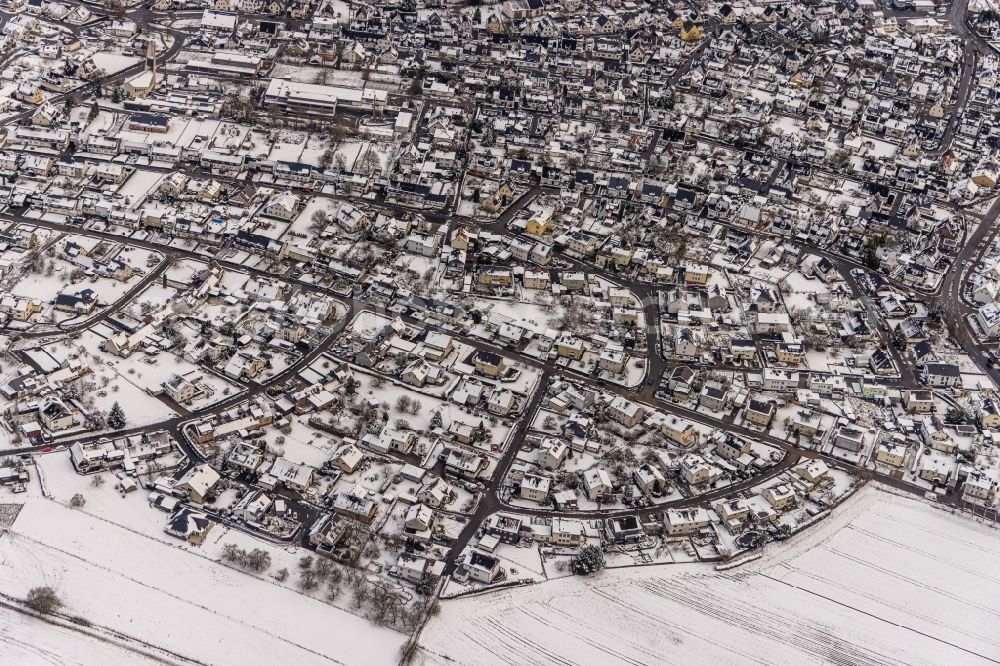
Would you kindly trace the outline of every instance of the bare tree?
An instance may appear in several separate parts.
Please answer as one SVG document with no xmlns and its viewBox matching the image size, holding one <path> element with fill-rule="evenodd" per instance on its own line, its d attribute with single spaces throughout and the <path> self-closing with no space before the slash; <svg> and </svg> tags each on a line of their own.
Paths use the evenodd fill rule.
<svg viewBox="0 0 1000 666">
<path fill-rule="evenodd" d="M 111 17 L 120 20 L 126 17 L 127 8 L 123 0 L 106 0 L 105 7 Z"/>
<path fill-rule="evenodd" d="M 324 558 L 319 558 L 315 563 L 314 570 L 321 580 L 327 580 L 334 569 L 334 565 L 331 560 Z"/>
<path fill-rule="evenodd" d="M 362 155 L 360 159 L 360 165 L 363 171 L 367 172 L 369 175 L 373 175 L 380 170 L 380 166 L 378 154 L 369 146 Z"/>
<path fill-rule="evenodd" d="M 330 216 L 325 210 L 319 209 L 314 212 L 310 218 L 311 222 L 310 229 L 313 233 L 318 235 L 324 231 L 330 221 Z"/>
<path fill-rule="evenodd" d="M 255 571 L 261 572 L 267 570 L 271 565 L 271 557 L 268 552 L 260 548 L 256 548 L 249 552 L 246 557 L 246 565 Z"/>
<path fill-rule="evenodd" d="M 46 614 L 50 614 L 59 610 L 63 605 L 56 591 L 52 587 L 44 586 L 31 588 L 28 593 L 25 599 L 25 604 L 37 613 Z"/>
<path fill-rule="evenodd" d="M 319 583 L 319 579 L 315 571 L 311 569 L 301 570 L 300 573 L 299 584 L 302 589 L 306 591 L 310 591 L 316 588 Z"/>
<path fill-rule="evenodd" d="M 234 562 L 238 559 L 240 550 L 234 543 L 228 543 L 223 546 L 221 554 L 223 560 L 231 562 Z"/>
</svg>

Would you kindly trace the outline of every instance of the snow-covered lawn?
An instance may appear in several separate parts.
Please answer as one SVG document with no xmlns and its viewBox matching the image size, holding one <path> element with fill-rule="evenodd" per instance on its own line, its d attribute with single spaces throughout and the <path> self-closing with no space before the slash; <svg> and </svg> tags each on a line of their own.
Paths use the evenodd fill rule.
<svg viewBox="0 0 1000 666">
<path fill-rule="evenodd" d="M 769 664 L 975 664 L 1000 659 L 1000 636 L 995 632 L 1000 614 L 1000 579 L 995 574 L 995 562 L 1000 553 L 1000 532 L 907 498 L 867 489 L 836 511 L 832 517 L 783 545 L 771 546 L 756 563 L 721 573 L 706 565 L 679 565 L 606 571 L 590 578 L 568 577 L 538 585 L 442 603 L 442 613 L 431 621 L 421 636 L 422 651 L 416 663 L 429 664 L 688 664 L 752 663 Z"/>
<path fill-rule="evenodd" d="M 300 417 L 292 414 L 288 416 L 291 423 L 291 430 L 287 434 L 274 428 L 267 431 L 265 438 L 270 446 L 280 446 L 282 456 L 296 463 L 305 464 L 318 468 L 327 460 L 338 446 L 331 437 L 322 432 L 308 426 L 308 417 Z M 279 437 L 284 437 L 281 445 L 276 444 Z"/>
<path fill-rule="evenodd" d="M 103 69 L 108 75 L 113 74 L 129 68 L 138 63 L 139 59 L 135 57 L 107 51 L 99 51 L 94 53 L 92 57 L 95 65 L 100 69 Z"/>
<path fill-rule="evenodd" d="M 37 457 L 36 463 L 37 474 L 43 479 L 48 496 L 59 504 L 68 505 L 72 497 L 78 493 L 86 497 L 86 504 L 78 511 L 112 523 L 121 528 L 145 535 L 173 546 L 181 543 L 163 531 L 167 523 L 169 515 L 150 506 L 146 492 L 141 489 L 122 496 L 116 488 L 118 480 L 112 472 L 101 473 L 104 483 L 98 487 L 93 485 L 94 476 L 86 476 L 75 473 L 68 452 L 60 451 Z"/>
<path fill-rule="evenodd" d="M 392 319 L 377 314 L 373 312 L 363 311 L 356 316 L 352 321 L 350 325 L 350 330 L 352 334 L 357 336 L 366 341 L 374 340 L 382 329 L 386 326 L 392 323 Z"/>
<path fill-rule="evenodd" d="M 558 308 L 533 303 L 508 301 L 500 299 L 482 300 L 480 307 L 489 310 L 488 316 L 491 322 L 498 325 L 505 322 L 524 327 L 538 334 L 544 333 L 551 323 L 552 319 L 558 316 Z"/>
</svg>

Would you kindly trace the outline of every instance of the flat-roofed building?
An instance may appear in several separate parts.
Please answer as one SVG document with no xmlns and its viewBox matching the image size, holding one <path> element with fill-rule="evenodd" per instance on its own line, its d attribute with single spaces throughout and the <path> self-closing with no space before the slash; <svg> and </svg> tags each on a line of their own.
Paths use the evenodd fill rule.
<svg viewBox="0 0 1000 666">
<path fill-rule="evenodd" d="M 387 98 L 387 91 L 371 88 L 357 88 L 329 85 L 303 83 L 276 78 L 271 79 L 263 99 L 265 105 L 274 104 L 287 113 L 304 115 L 333 116 L 339 108 L 351 111 L 375 111 L 384 108 Z"/>
</svg>

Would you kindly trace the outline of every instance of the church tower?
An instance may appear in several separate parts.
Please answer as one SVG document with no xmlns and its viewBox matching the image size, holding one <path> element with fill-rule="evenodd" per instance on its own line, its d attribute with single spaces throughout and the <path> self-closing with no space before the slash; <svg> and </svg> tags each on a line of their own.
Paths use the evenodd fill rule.
<svg viewBox="0 0 1000 666">
<path fill-rule="evenodd" d="M 147 48 L 145 64 L 146 71 L 150 71 L 152 75 L 149 88 L 151 89 L 155 88 L 156 82 L 156 69 L 157 65 L 156 60 L 156 48 L 153 36 L 149 34 L 147 41 Z"/>
</svg>

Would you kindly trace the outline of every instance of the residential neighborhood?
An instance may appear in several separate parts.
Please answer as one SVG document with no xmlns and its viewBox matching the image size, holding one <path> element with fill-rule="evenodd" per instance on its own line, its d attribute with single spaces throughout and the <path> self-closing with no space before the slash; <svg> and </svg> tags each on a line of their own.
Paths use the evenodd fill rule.
<svg viewBox="0 0 1000 666">
<path fill-rule="evenodd" d="M 1000 8 L 990 0 L 645 1 L 233 0 L 9 1 L 0 13 L 0 558 L 17 572 L 0 581 L 17 622 L 49 621 L 125 655 L 120 663 L 305 663 L 378 664 L 605 663 L 592 653 L 514 646 L 508 662 L 482 626 L 451 625 L 451 610 L 574 581 L 581 606 L 602 595 L 602 582 L 636 567 L 645 576 L 737 576 L 813 548 L 812 535 L 858 518 L 876 492 L 958 524 L 997 524 L 1000 507 Z M 871 612 L 858 652 L 808 653 L 816 637 L 788 639 L 771 663 L 861 662 L 896 651 L 891 637 L 868 635 Z M 1000 658 L 998 653 L 936 628 L 952 620 L 926 612 L 935 624 L 911 630 L 955 649 L 926 659 Z M 164 637 L 151 620 L 122 621 L 143 604 L 163 606 Z M 678 660 L 716 664 L 727 658 L 685 643 Z M 965 564 L 926 553 L 943 579 Z M 625 648 L 606 663 L 655 663 L 654 652 L 625 659 Z M 957 530 L 934 538 L 961 546 Z"/>
</svg>

